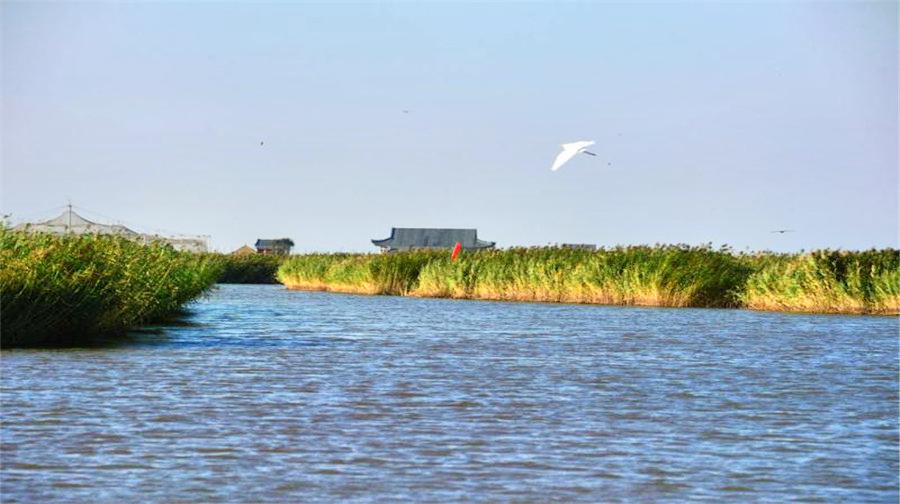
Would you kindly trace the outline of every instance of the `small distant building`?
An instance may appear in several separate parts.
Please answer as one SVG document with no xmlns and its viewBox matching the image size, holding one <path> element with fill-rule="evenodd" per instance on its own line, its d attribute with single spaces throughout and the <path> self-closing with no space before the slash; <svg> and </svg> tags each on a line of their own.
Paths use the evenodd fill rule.
<svg viewBox="0 0 900 504">
<path fill-rule="evenodd" d="M 88 220 L 77 213 L 72 209 L 72 205 L 68 205 L 65 211 L 55 218 L 35 223 L 25 223 L 14 226 L 15 230 L 37 233 L 44 233 L 60 235 L 75 234 L 80 235 L 85 234 L 108 235 L 119 236 L 146 245 L 157 243 L 166 244 L 179 251 L 202 253 L 208 251 L 207 240 L 201 237 L 187 236 L 168 237 L 155 234 L 139 233 L 122 225 L 116 224 L 104 224 Z"/>
<path fill-rule="evenodd" d="M 239 256 L 252 255 L 257 253 L 255 249 L 247 245 L 243 245 L 243 246 L 231 252 L 230 255 Z"/>
<path fill-rule="evenodd" d="M 294 246 L 294 242 L 288 238 L 282 238 L 280 239 L 258 239 L 255 244 L 256 252 L 261 254 L 280 255 L 289 255 L 292 247 Z"/>
<path fill-rule="evenodd" d="M 495 242 L 478 240 L 476 229 L 413 228 L 392 228 L 391 237 L 380 240 L 372 240 L 373 244 L 381 248 L 383 252 L 401 251 L 419 249 L 451 249 L 459 242 L 465 250 L 489 249 L 495 247 Z"/>
</svg>

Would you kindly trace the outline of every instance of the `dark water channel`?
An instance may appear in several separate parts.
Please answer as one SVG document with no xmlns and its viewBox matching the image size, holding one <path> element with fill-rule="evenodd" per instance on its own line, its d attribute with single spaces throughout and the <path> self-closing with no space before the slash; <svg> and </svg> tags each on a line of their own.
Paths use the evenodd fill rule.
<svg viewBox="0 0 900 504">
<path fill-rule="evenodd" d="M 194 306 L 186 323 L 138 333 L 125 343 L 88 349 L 2 351 L 1 493 L 3 502 L 95 501 L 104 502 L 237 501 L 292 502 L 355 500 L 476 501 L 681 501 L 687 499 L 742 501 L 898 501 L 898 322 L 896 318 L 792 315 L 730 310 L 656 309 L 370 297 L 284 291 L 280 286 L 224 286 Z"/>
</svg>

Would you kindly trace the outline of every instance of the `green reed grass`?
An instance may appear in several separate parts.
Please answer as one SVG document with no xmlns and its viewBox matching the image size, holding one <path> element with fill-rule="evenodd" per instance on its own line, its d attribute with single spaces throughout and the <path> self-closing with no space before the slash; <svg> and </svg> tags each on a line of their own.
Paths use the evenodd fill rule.
<svg viewBox="0 0 900 504">
<path fill-rule="evenodd" d="M 117 237 L 88 235 L 78 236 L 57 236 L 42 234 L 28 234 L 0 228 L 0 346 L 15 346 L 76 344 L 97 336 L 120 334 L 128 329 L 144 323 L 160 320 L 178 313 L 184 304 L 196 298 L 213 284 L 221 271 L 221 265 L 207 257 L 174 251 L 171 247 L 160 244 L 145 246 Z"/>
<path fill-rule="evenodd" d="M 405 295 L 412 294 L 418 282 L 420 270 L 428 264 L 445 256 L 444 252 L 422 251 L 415 251 L 398 254 L 313 254 L 293 256 L 284 263 L 277 273 L 278 280 L 291 288 L 325 290 L 359 293 Z"/>
<path fill-rule="evenodd" d="M 706 246 L 659 245 L 619 247 L 594 251 L 551 247 L 464 252 L 457 261 L 450 261 L 448 251 L 420 251 L 384 254 L 315 254 L 295 256 L 286 261 L 278 271 L 278 279 L 289 288 L 330 290 L 342 292 L 479 299 L 685 307 L 744 307 L 759 309 L 853 313 L 897 313 L 900 309 L 900 272 L 897 251 L 840 252 L 824 251 L 804 255 L 758 254 L 735 254 L 728 248 L 716 249 Z"/>
<path fill-rule="evenodd" d="M 216 282 L 221 283 L 246 284 L 273 284 L 278 283 L 276 276 L 277 271 L 286 258 L 286 256 L 258 254 L 237 255 L 210 253 L 204 255 L 221 266 L 221 273 Z"/>
<path fill-rule="evenodd" d="M 741 302 L 750 309 L 805 312 L 846 313 L 900 314 L 900 251 L 892 249 L 855 252 L 824 250 L 795 255 L 779 254 L 748 256 L 747 260 L 754 270 L 741 294 Z"/>
<path fill-rule="evenodd" d="M 278 272 L 279 280 L 292 288 L 313 288 L 351 292 L 441 297 L 670 306 L 733 306 L 737 304 L 736 289 L 747 277 L 750 268 L 728 252 L 701 247 L 667 246 L 663 247 L 626 247 L 596 251 L 561 248 L 524 248 L 463 253 L 457 261 L 450 261 L 448 253 L 441 251 L 421 251 L 371 255 L 317 254 L 292 257 Z M 346 276 L 347 265 L 352 265 L 354 273 Z"/>
</svg>

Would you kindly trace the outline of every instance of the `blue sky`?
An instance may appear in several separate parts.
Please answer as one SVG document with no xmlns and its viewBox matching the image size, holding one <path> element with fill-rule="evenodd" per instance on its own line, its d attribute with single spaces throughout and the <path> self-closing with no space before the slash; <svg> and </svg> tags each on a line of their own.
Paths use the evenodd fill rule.
<svg viewBox="0 0 900 504">
<path fill-rule="evenodd" d="M 897 3 L 618 4 L 596 3 L 459 4 L 142 3 L 42 4 L 6 2 L 0 5 L 2 20 L 2 210 L 16 222 L 50 217 L 67 202 L 140 229 L 211 235 L 211 246 L 226 251 L 260 238 L 291 236 L 299 250 L 375 250 L 368 239 L 387 237 L 391 227 L 477 227 L 480 236 L 503 246 L 579 242 L 607 245 L 649 243 L 728 243 L 736 248 L 787 250 L 898 245 Z M 557 173 L 548 170 L 562 142 L 595 139 L 598 157 L 579 156 Z M 781 235 L 769 232 L 783 227 L 797 232 Z"/>
</svg>

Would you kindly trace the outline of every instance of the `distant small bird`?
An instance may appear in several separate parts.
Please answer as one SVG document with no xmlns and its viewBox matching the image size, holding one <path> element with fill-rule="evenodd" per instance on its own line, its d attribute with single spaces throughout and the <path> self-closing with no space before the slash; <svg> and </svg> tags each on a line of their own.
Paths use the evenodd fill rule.
<svg viewBox="0 0 900 504">
<path fill-rule="evenodd" d="M 596 156 L 596 154 L 586 150 L 586 148 L 596 143 L 593 141 L 579 141 L 571 143 L 561 144 L 562 150 L 557 156 L 552 166 L 551 170 L 556 171 L 575 156 L 580 153 Z"/>
<path fill-rule="evenodd" d="M 774 230 L 770 232 L 773 233 L 777 233 L 782 234 L 792 232 L 794 232 L 794 230 L 788 229 L 783 229 L 779 230 Z"/>
<path fill-rule="evenodd" d="M 264 142 L 262 141 L 260 141 L 260 146 L 263 146 L 264 144 Z"/>
<path fill-rule="evenodd" d="M 404 110 L 402 111 L 404 114 L 408 114 L 409 112 L 409 110 Z"/>
</svg>

